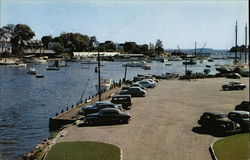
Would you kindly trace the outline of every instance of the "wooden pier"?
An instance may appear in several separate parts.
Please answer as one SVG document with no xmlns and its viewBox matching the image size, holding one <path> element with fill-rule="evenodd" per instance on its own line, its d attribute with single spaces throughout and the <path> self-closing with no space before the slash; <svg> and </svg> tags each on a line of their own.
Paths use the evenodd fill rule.
<svg viewBox="0 0 250 160">
<path fill-rule="evenodd" d="M 58 114 L 58 112 L 55 117 L 49 119 L 49 128 L 52 132 L 53 131 L 60 129 L 63 125 L 71 124 L 75 122 L 81 115 L 79 115 L 79 113 L 81 110 L 83 106 L 93 104 L 99 100 L 98 94 L 94 96 L 88 98 L 90 99 L 85 99 L 85 101 L 79 104 L 73 105 L 69 109 L 68 106 L 64 112 L 64 110 L 60 110 L 62 111 Z M 121 84 L 120 86 L 116 86 L 109 90 L 101 94 L 101 100 L 107 100 L 111 98 L 111 96 L 112 96 L 118 93 L 121 89 Z"/>
</svg>

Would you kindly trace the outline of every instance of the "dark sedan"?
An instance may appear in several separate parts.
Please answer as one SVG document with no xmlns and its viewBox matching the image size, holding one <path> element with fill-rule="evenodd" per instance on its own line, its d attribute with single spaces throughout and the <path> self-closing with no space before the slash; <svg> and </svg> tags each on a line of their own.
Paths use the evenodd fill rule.
<svg viewBox="0 0 250 160">
<path fill-rule="evenodd" d="M 204 112 L 200 118 L 200 120 L 198 120 L 198 124 L 200 124 L 203 128 L 214 131 L 214 132 L 223 133 L 234 131 L 239 128 L 239 124 L 236 123 L 229 119 L 228 119 L 226 114 L 224 114 L 213 112 Z"/>
<path fill-rule="evenodd" d="M 97 123 L 112 123 L 110 122 L 117 123 L 128 123 L 128 122 L 131 118 L 131 116 L 127 113 L 115 108 L 106 108 L 101 110 L 97 113 L 95 113 L 86 115 L 85 120 L 85 122 L 90 124 Z"/>
<path fill-rule="evenodd" d="M 239 110 L 246 111 L 250 112 L 250 101 L 242 101 L 241 103 L 235 106 L 235 110 Z"/>
<path fill-rule="evenodd" d="M 228 114 L 228 118 L 233 121 L 239 124 L 242 130 L 245 131 L 250 131 L 250 116 L 249 112 L 245 111 L 233 111 L 229 113 Z"/>
<path fill-rule="evenodd" d="M 87 115 L 86 114 L 96 113 L 100 111 L 101 109 L 108 108 L 116 108 L 121 110 L 122 112 L 123 110 L 122 105 L 120 104 L 114 104 L 108 101 L 103 101 L 99 102 L 96 102 L 95 104 L 88 106 L 86 106 L 82 107 L 82 110 L 83 114 Z"/>
<path fill-rule="evenodd" d="M 130 96 L 134 97 L 141 97 L 146 96 L 147 91 L 144 90 L 139 87 L 131 87 L 126 90 L 123 90 L 119 93 L 122 94 L 132 95 Z"/>
<path fill-rule="evenodd" d="M 231 82 L 230 82 L 227 84 L 222 85 L 222 89 L 225 90 L 242 90 L 247 87 L 245 86 L 247 85 L 240 83 L 242 82 L 237 81 L 233 81 Z"/>
</svg>

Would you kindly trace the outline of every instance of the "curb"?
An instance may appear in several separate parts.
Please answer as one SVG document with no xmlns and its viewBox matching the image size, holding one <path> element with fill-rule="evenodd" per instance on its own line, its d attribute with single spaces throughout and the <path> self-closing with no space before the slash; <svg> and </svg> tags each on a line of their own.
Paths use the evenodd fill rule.
<svg viewBox="0 0 250 160">
<path fill-rule="evenodd" d="M 209 147 L 209 151 L 213 160 L 218 160 L 218 158 L 216 156 L 215 152 L 214 152 L 213 146 L 215 142 L 217 142 L 218 140 L 216 140 L 210 145 L 210 147 Z M 220 139 L 219 139 L 220 140 Z"/>
</svg>

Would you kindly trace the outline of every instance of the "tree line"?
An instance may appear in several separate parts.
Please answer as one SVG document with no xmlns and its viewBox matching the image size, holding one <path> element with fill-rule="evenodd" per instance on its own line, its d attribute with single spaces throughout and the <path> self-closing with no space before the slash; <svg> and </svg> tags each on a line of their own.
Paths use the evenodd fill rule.
<svg viewBox="0 0 250 160">
<path fill-rule="evenodd" d="M 152 43 L 148 44 L 139 45 L 134 42 L 126 42 L 122 45 L 122 49 L 116 46 L 115 42 L 110 41 L 106 41 L 100 44 L 95 36 L 91 36 L 85 35 L 79 33 L 61 32 L 60 36 L 54 37 L 51 35 L 46 35 L 41 38 L 42 43 L 44 48 L 48 49 L 49 42 L 57 42 L 61 45 L 55 45 L 52 49 L 57 53 L 67 52 L 71 53 L 71 52 L 94 51 L 101 51 L 110 52 L 119 51 L 123 53 L 134 54 L 143 54 L 149 56 L 155 56 L 164 53 L 163 42 L 159 39 L 157 39 L 155 44 Z M 22 42 L 23 40 L 28 41 L 35 37 L 35 32 L 31 28 L 31 27 L 25 24 L 16 24 L 18 25 L 11 24 L 6 25 L 0 28 L 0 38 L 7 34 L 11 35 L 10 37 L 12 46 L 12 50 L 13 54 L 19 54 L 23 52 L 23 48 L 24 44 Z"/>
</svg>

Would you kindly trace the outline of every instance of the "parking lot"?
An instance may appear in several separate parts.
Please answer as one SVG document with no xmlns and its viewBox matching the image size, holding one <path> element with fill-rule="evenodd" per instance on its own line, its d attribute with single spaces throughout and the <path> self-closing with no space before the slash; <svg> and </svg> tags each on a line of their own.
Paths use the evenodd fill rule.
<svg viewBox="0 0 250 160">
<path fill-rule="evenodd" d="M 158 83 L 156 88 L 152 89 L 149 89 L 147 96 L 142 98 L 133 98 L 132 101 L 133 104 L 131 110 L 127 110 L 132 115 L 132 119 L 129 124 L 98 126 L 86 126 L 84 127 L 70 126 L 65 129 L 66 131 L 64 136 L 57 139 L 57 142 L 66 141 L 98 141 L 115 144 L 121 147 L 123 160 L 178 160 L 182 159 L 189 160 L 212 160 L 208 149 L 211 143 L 218 138 L 207 134 L 199 134 L 192 131 L 193 127 L 198 126 L 197 121 L 203 112 L 208 111 L 214 111 L 226 113 L 234 109 L 234 106 L 244 100 L 249 98 L 249 78 L 241 78 L 240 81 L 248 86 L 245 90 L 229 91 L 222 91 L 221 85 L 227 83 L 232 79 L 218 78 L 214 78 L 212 79 L 202 79 L 189 81 L 173 80 L 165 80 Z"/>
</svg>

